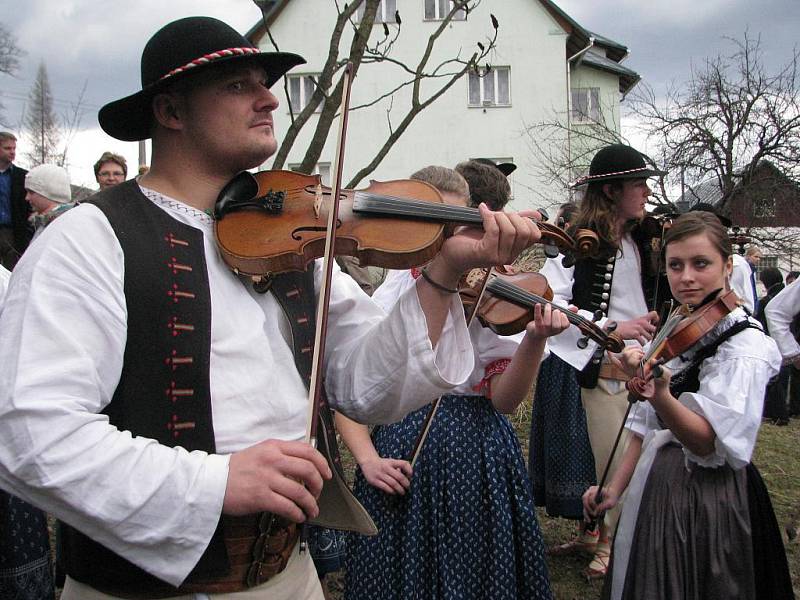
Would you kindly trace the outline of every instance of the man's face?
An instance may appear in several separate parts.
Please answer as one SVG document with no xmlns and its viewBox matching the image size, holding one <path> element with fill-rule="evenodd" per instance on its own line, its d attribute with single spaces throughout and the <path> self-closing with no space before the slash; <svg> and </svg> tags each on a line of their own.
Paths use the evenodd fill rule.
<svg viewBox="0 0 800 600">
<path fill-rule="evenodd" d="M 746 260 L 750 263 L 751 266 L 755 267 L 759 264 L 762 257 L 762 252 L 755 252 L 746 256 Z"/>
<path fill-rule="evenodd" d="M 26 190 L 26 200 L 31 206 L 34 211 L 39 214 L 44 214 L 57 205 L 57 203 L 53 202 L 39 193 L 30 190 Z"/>
<path fill-rule="evenodd" d="M 266 86 L 266 76 L 263 70 L 254 66 L 241 66 L 222 70 L 191 88 L 183 97 L 183 107 L 186 117 L 183 124 L 184 136 L 201 148 L 209 163 L 232 174 L 260 165 L 277 150 L 277 142 L 274 135 L 272 114 L 278 105 L 278 100 Z"/>
<path fill-rule="evenodd" d="M 101 190 L 117 185 L 123 182 L 125 177 L 124 171 L 120 165 L 113 161 L 109 161 L 103 163 L 100 167 L 96 178 Z"/>
<path fill-rule="evenodd" d="M 622 190 L 616 196 L 615 200 L 618 217 L 624 221 L 639 220 L 643 218 L 645 213 L 647 201 L 652 192 L 647 183 L 647 179 L 627 179 L 623 181 Z"/>
<path fill-rule="evenodd" d="M 0 165 L 4 164 L 6 165 L 11 163 L 15 160 L 16 148 L 16 140 L 4 140 L 0 142 Z"/>
</svg>

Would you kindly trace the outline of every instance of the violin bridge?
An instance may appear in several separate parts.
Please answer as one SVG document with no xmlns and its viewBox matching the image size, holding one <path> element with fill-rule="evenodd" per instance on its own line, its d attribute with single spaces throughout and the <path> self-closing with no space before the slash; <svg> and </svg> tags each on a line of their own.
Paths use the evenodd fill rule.
<svg viewBox="0 0 800 600">
<path fill-rule="evenodd" d="M 482 282 L 486 272 L 484 268 L 476 268 L 469 271 L 465 277 L 465 281 L 468 287 L 475 287 Z"/>
<path fill-rule="evenodd" d="M 315 197 L 313 209 L 315 214 L 315 218 L 318 219 L 320 218 L 321 209 L 323 200 L 322 186 L 319 182 L 315 189 Z"/>
</svg>

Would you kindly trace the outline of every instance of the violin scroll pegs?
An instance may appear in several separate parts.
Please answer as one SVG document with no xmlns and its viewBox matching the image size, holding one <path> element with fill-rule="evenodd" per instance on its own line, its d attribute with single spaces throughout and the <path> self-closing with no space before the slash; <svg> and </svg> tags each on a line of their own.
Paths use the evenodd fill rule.
<svg viewBox="0 0 800 600">
<path fill-rule="evenodd" d="M 589 339 L 588 336 L 583 336 L 577 340 L 576 344 L 579 349 L 583 349 L 587 348 L 589 343 Z"/>
<path fill-rule="evenodd" d="M 614 332 L 617 328 L 619 324 L 615 321 L 608 321 L 605 328 L 606 332 L 610 333 Z"/>
<path fill-rule="evenodd" d="M 596 322 L 600 320 L 605 316 L 602 310 L 599 309 L 594 311 L 593 316 L 593 321 Z"/>
</svg>

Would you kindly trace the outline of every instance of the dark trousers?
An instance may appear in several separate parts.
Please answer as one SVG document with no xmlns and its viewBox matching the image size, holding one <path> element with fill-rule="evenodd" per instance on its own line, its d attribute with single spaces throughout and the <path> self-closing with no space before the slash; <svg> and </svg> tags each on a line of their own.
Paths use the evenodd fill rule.
<svg viewBox="0 0 800 600">
<path fill-rule="evenodd" d="M 18 252 L 14 244 L 14 239 L 12 227 L 0 225 L 0 264 L 8 270 L 13 270 L 13 269 L 20 257 L 21 252 Z"/>
<path fill-rule="evenodd" d="M 800 369 L 792 365 L 788 367 L 790 372 L 789 385 L 789 412 L 790 416 L 800 416 Z"/>
<path fill-rule="evenodd" d="M 767 418 L 779 421 L 784 421 L 788 420 L 789 413 L 787 399 L 790 373 L 788 365 L 781 368 L 778 376 L 768 386 L 765 395 L 764 409 L 763 416 Z"/>
</svg>

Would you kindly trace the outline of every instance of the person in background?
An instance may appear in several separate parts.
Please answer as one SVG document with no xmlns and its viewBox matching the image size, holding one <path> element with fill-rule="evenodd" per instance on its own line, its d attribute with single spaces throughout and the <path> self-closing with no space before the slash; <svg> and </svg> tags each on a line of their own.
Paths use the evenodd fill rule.
<svg viewBox="0 0 800 600">
<path fill-rule="evenodd" d="M 800 376 L 800 325 L 800 283 L 795 279 L 773 298 L 764 312 L 768 323 L 771 337 L 776 341 L 783 357 L 784 364 L 790 365 L 792 372 L 790 380 L 789 405 L 790 416 L 800 416 Z"/>
<path fill-rule="evenodd" d="M 28 173 L 25 179 L 26 199 L 33 211 L 29 219 L 34 229 L 34 238 L 38 237 L 47 226 L 55 219 L 74 207 L 69 176 L 65 168 L 52 164 L 44 164 L 33 168 Z"/>
<path fill-rule="evenodd" d="M 777 373 L 780 357 L 775 343 L 763 332 L 758 322 L 739 307 L 724 316 L 687 351 L 665 363 L 661 374 L 646 383 L 649 400 L 635 403 L 626 425 L 632 437 L 619 468 L 605 487 L 600 502 L 596 502 L 598 487 L 594 486 L 583 495 L 587 517 L 598 515 L 616 505 L 623 493 L 627 493 L 615 538 L 611 571 L 605 581 L 603 597 L 615 600 L 736 598 L 789 600 L 793 595 L 786 556 L 769 496 L 757 469 L 750 463 L 761 420 L 762 405 L 767 382 Z M 683 305 L 701 306 L 727 291 L 733 253 L 727 232 L 716 216 L 703 212 L 690 212 L 677 218 L 664 236 L 665 260 L 671 293 Z M 612 362 L 634 377 L 645 352 L 633 346 Z"/>
<path fill-rule="evenodd" d="M 545 506 L 549 516 L 577 520 L 578 534 L 573 541 L 549 549 L 550 554 L 564 554 L 578 552 L 593 554 L 597 541 L 597 534 L 583 531 L 583 512 L 582 495 L 587 488 L 596 483 L 595 465 L 586 425 L 586 417 L 581 401 L 581 391 L 577 379 L 577 370 L 553 353 L 542 363 L 535 387 L 529 442 L 528 468 L 531 478 L 536 506 Z M 560 205 L 555 224 L 569 231 L 579 207 L 571 202 Z"/>
<path fill-rule="evenodd" d="M 127 176 L 127 165 L 126 160 L 123 156 L 107 151 L 105 151 L 94 165 L 94 172 L 100 191 L 124 182 Z"/>
<path fill-rule="evenodd" d="M 16 149 L 17 139 L 11 132 L 3 131 L 0 135 L 0 264 L 9 270 L 13 269 L 22 254 L 29 244 L 34 231 L 28 221 L 31 211 L 31 207 L 25 200 L 24 180 L 27 171 L 13 164 L 16 156 Z"/>
<path fill-rule="evenodd" d="M 446 600 L 454 597 L 466 600 L 527 600 L 552 598 L 542 542 L 519 443 L 505 414 L 513 411 L 527 394 L 534 379 L 547 336 L 567 326 L 565 315 L 540 309 L 523 334 L 509 337 L 498 336 L 475 320 L 468 326 L 475 354 L 475 368 L 468 381 L 449 394 L 442 397 L 413 469 L 409 460 L 430 408 L 423 407 L 398 423 L 377 427 L 370 436 L 367 428 L 337 414 L 337 427 L 358 463 L 355 491 L 376 521 L 380 534 L 372 538 L 356 535 L 348 537 L 345 596 L 346 600 Z M 485 202 L 497 211 L 507 202 L 510 189 L 504 175 L 493 166 L 471 161 L 458 165 L 456 170 L 429 166 L 411 176 L 437 187 L 447 202 L 458 205 Z M 373 298 L 388 310 L 399 296 L 426 275 L 426 270 L 391 271 Z"/>
<path fill-rule="evenodd" d="M 661 307 L 670 292 L 656 285 L 659 276 L 651 233 L 640 227 L 651 191 L 647 178 L 664 174 L 648 167 L 643 156 L 631 146 L 613 144 L 600 149 L 592 159 L 588 175 L 577 182 L 576 186 L 587 186 L 579 210 L 573 221 L 573 227 L 593 229 L 601 240 L 597 256 L 578 259 L 573 266 L 566 266 L 563 256 L 547 260 L 541 272 L 547 279 L 559 304 L 577 306 L 580 314 L 603 327 L 609 320 L 617 322 L 616 333 L 629 344 L 642 345 L 652 338 L 658 319 L 657 308 Z M 600 480 L 609 460 L 611 475 L 618 467 L 627 438 L 623 437 L 617 452 L 611 452 L 627 406 L 626 375 L 610 363 L 594 342 L 582 343 L 583 334 L 576 328 L 571 328 L 548 341 L 550 350 L 579 371 L 578 379 L 594 461 L 596 479 Z M 577 550 L 588 549 L 594 554 L 583 573 L 589 579 L 605 578 L 618 510 L 607 512 L 599 523 L 597 542 L 593 543 L 589 535 L 576 538 L 572 547 Z"/>
<path fill-rule="evenodd" d="M 790 372 L 789 364 L 781 367 L 778 376 L 771 381 L 767 387 L 765 396 L 763 418 L 771 419 L 776 425 L 785 426 L 789 424 L 789 413 L 787 404 Z M 776 267 L 766 267 L 759 272 L 759 279 L 766 291 L 766 295 L 759 299 L 756 317 L 764 328 L 767 335 L 771 335 L 765 311 L 768 305 L 777 294 L 784 289 L 783 276 Z"/>
<path fill-rule="evenodd" d="M 800 416 L 800 369 L 793 364 L 789 364 L 790 375 L 789 388 L 789 417 L 795 417 Z M 795 281 L 800 275 L 800 271 L 790 271 L 786 277 L 786 287 Z"/>
<path fill-rule="evenodd" d="M 750 267 L 751 271 L 750 278 L 750 282 L 754 298 L 755 298 L 754 307 L 752 311 L 752 315 L 758 311 L 759 297 L 756 284 L 758 280 L 756 274 L 763 255 L 759 247 L 752 244 L 748 246 L 748 247 L 745 253 L 745 259 Z"/>
</svg>

